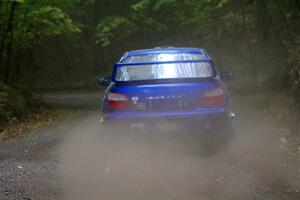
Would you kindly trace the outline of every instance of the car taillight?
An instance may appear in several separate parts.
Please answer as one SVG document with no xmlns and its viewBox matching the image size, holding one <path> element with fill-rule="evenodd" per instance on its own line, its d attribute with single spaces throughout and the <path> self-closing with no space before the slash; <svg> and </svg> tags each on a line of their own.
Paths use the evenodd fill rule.
<svg viewBox="0 0 300 200">
<path fill-rule="evenodd" d="M 131 103 L 126 95 L 121 94 L 117 93 L 109 92 L 107 98 L 107 104 L 109 109 L 114 110 L 122 110 L 126 109 L 130 107 Z"/>
<path fill-rule="evenodd" d="M 209 90 L 205 92 L 201 99 L 201 105 L 210 106 L 222 105 L 226 102 L 225 101 L 224 91 L 222 87 L 217 87 L 219 88 L 216 88 Z"/>
</svg>

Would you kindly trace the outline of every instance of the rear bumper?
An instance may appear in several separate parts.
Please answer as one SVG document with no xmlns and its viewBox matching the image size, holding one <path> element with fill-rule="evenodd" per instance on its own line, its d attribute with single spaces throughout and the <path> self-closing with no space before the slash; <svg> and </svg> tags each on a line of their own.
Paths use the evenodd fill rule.
<svg viewBox="0 0 300 200">
<path fill-rule="evenodd" d="M 211 108 L 203 109 L 190 111 L 180 112 L 122 112 L 124 113 L 118 112 L 105 113 L 103 116 L 103 123 L 108 124 L 115 126 L 129 127 L 134 124 L 138 124 L 142 123 L 152 127 L 159 123 L 175 123 L 183 128 L 190 129 L 219 129 L 229 125 L 231 126 L 234 117 L 234 113 L 228 110 L 221 108 Z"/>
</svg>

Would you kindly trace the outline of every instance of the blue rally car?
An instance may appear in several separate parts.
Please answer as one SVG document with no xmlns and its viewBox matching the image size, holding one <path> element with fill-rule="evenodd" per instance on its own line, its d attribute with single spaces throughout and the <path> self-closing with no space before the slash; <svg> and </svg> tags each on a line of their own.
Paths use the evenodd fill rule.
<svg viewBox="0 0 300 200">
<path fill-rule="evenodd" d="M 227 133 L 233 133 L 233 127 L 232 122 L 235 114 L 231 110 L 229 94 L 223 82 L 223 81 L 233 79 L 233 74 L 229 72 L 222 74 L 219 73 L 212 59 L 204 49 L 190 48 L 159 47 L 157 48 L 131 51 L 126 53 L 114 67 L 112 76 L 98 78 L 98 83 L 107 87 L 103 100 L 103 123 L 114 126 L 118 125 L 128 129 L 131 127 L 141 127 L 146 130 L 160 128 L 164 125 L 160 123 L 166 123 L 177 130 L 182 129 L 197 131 L 206 130 L 212 130 L 216 132 Z"/>
</svg>

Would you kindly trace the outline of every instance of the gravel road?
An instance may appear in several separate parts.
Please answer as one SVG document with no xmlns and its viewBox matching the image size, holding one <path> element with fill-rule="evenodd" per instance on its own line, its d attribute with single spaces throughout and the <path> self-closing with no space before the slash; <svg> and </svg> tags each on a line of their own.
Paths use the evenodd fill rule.
<svg viewBox="0 0 300 200">
<path fill-rule="evenodd" d="M 75 95 L 62 95 L 46 96 L 49 102 L 67 106 L 69 101 L 71 106 L 82 110 L 80 117 L 54 126 L 40 129 L 38 136 L 20 139 L 0 144 L 0 199 L 62 199 L 72 200 L 76 199 L 131 200 L 230 200 L 251 200 L 255 199 L 290 200 L 300 199 L 299 161 L 296 155 L 281 147 L 280 136 L 281 132 L 277 124 L 269 118 L 262 110 L 251 105 L 248 98 L 240 98 L 235 101 L 237 116 L 237 136 L 227 148 L 220 148 L 212 153 L 202 154 L 190 150 L 196 145 L 192 135 L 186 137 L 190 143 L 181 141 L 180 137 L 168 133 L 163 134 L 157 133 L 150 137 L 139 136 L 119 130 L 122 134 L 103 132 L 99 124 L 99 110 L 94 106 L 87 110 L 87 105 L 97 103 L 100 97 L 96 94 L 79 94 Z"/>
</svg>

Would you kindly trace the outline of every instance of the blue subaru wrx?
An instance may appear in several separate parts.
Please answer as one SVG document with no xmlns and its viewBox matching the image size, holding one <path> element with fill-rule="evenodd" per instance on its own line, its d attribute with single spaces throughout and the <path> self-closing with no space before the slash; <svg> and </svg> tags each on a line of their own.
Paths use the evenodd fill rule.
<svg viewBox="0 0 300 200">
<path fill-rule="evenodd" d="M 159 129 L 164 128 L 164 124 L 177 130 L 183 129 L 196 131 L 207 130 L 223 133 L 233 133 L 233 127 L 232 123 L 234 115 L 231 109 L 230 102 L 230 97 L 223 81 L 233 79 L 233 74 L 229 72 L 222 74 L 219 73 L 212 59 L 204 49 L 194 48 L 159 47 L 157 48 L 131 51 L 125 53 L 118 63 L 115 64 L 113 71 L 112 76 L 98 78 L 98 83 L 103 86 L 107 86 L 103 99 L 103 123 L 115 126 L 121 126 L 127 129 L 134 127 L 138 127 L 147 130 Z"/>
</svg>

